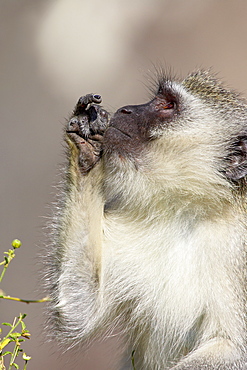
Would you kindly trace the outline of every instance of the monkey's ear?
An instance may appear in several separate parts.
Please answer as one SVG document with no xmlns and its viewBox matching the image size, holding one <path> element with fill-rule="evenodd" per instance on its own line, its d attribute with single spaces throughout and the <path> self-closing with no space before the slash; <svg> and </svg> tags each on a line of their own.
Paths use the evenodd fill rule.
<svg viewBox="0 0 247 370">
<path fill-rule="evenodd" d="M 232 147 L 232 151 L 227 158 L 227 163 L 228 165 L 225 172 L 226 177 L 231 180 L 235 180 L 235 181 L 239 180 L 247 175 L 247 136 L 241 136 L 237 140 Z"/>
</svg>

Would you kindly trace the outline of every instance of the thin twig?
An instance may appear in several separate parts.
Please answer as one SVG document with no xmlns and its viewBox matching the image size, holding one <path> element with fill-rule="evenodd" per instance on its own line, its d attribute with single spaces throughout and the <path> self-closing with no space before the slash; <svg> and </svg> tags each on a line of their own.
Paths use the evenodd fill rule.
<svg viewBox="0 0 247 370">
<path fill-rule="evenodd" d="M 15 297 L 8 296 L 2 295 L 0 295 L 0 298 L 10 300 L 16 301 L 28 304 L 31 303 L 41 303 L 50 301 L 50 298 L 49 297 L 45 297 L 41 299 L 37 300 L 27 300 Z"/>
</svg>

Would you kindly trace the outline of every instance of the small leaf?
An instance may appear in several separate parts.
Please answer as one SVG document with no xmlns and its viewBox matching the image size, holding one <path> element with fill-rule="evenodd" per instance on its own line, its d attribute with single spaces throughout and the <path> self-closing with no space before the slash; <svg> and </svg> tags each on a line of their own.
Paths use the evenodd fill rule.
<svg viewBox="0 0 247 370">
<path fill-rule="evenodd" d="M 19 365 L 15 364 L 17 363 L 13 363 L 9 365 L 13 366 L 17 369 L 19 369 Z"/>
<path fill-rule="evenodd" d="M 12 334 L 8 335 L 14 339 L 17 338 L 21 336 L 21 333 L 17 332 L 13 332 L 15 333 L 10 333 Z"/>
<path fill-rule="evenodd" d="M 8 338 L 4 339 L 0 344 L 0 350 L 1 352 L 3 348 L 8 345 L 8 344 L 11 340 Z"/>
<path fill-rule="evenodd" d="M 30 339 L 31 334 L 30 333 L 26 331 L 27 332 L 23 332 L 22 334 L 22 338 L 23 337 L 27 339 Z"/>
<path fill-rule="evenodd" d="M 2 325 L 4 325 L 12 327 L 12 324 L 8 323 L 2 323 Z"/>
<path fill-rule="evenodd" d="M 12 355 L 12 352 L 8 351 L 5 352 L 1 355 L 3 356 L 8 355 Z"/>
</svg>

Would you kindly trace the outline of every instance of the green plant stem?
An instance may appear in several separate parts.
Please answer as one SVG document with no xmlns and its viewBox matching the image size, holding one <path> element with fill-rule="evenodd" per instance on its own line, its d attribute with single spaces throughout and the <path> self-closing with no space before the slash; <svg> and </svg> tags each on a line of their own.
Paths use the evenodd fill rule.
<svg viewBox="0 0 247 370">
<path fill-rule="evenodd" d="M 15 346 L 13 351 L 11 357 L 9 365 L 8 370 L 12 370 L 11 369 L 16 358 L 18 354 L 18 352 L 20 345 L 17 339 L 15 342 Z"/>
<path fill-rule="evenodd" d="M 135 351 L 136 350 L 133 350 L 131 356 L 131 361 L 133 370 L 136 370 L 135 363 L 134 355 Z"/>
<path fill-rule="evenodd" d="M 10 251 L 6 252 L 3 253 L 8 255 L 4 257 L 4 261 L 1 262 L 0 265 L 4 265 L 4 267 L 0 276 L 0 282 L 1 282 L 10 263 L 15 256 L 15 254 L 14 249 L 10 249 L 8 250 Z"/>
<path fill-rule="evenodd" d="M 3 361 L 3 357 L 1 354 L 0 359 L 0 369 L 2 370 L 6 370 L 6 368 Z"/>
<path fill-rule="evenodd" d="M 21 322 L 23 318 L 23 316 L 21 313 L 20 315 L 17 322 L 16 321 L 17 317 L 16 319 L 16 316 L 13 322 L 12 327 L 8 333 L 3 339 L 2 342 L 3 342 L 8 338 Z"/>
<path fill-rule="evenodd" d="M 41 299 L 37 300 L 27 300 L 15 297 L 8 296 L 2 295 L 0 295 L 0 298 L 10 300 L 16 301 L 29 304 L 30 303 L 41 303 L 45 302 L 50 301 L 49 297 L 45 297 Z"/>
<path fill-rule="evenodd" d="M 0 282 L 1 282 L 7 269 L 8 265 L 5 265 L 2 271 L 0 278 Z"/>
</svg>

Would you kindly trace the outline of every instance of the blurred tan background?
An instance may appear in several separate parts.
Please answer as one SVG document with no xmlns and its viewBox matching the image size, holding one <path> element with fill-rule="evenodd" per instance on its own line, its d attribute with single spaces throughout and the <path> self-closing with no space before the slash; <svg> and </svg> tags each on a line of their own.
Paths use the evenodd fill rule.
<svg viewBox="0 0 247 370">
<path fill-rule="evenodd" d="M 212 67 L 231 86 L 247 95 L 247 2 L 243 0 L 105 0 L 20 0 L 0 0 L 0 75 L 1 115 L 0 156 L 1 179 L 0 183 L 1 211 L 0 253 L 8 249 L 14 237 L 21 239 L 23 245 L 9 269 L 2 287 L 8 294 L 30 299 L 41 298 L 38 255 L 43 253 L 44 235 L 42 228 L 45 224 L 47 215 L 56 190 L 54 186 L 59 180 L 59 165 L 63 163 L 62 126 L 80 95 L 91 92 L 100 93 L 103 97 L 103 105 L 111 112 L 123 105 L 143 102 L 148 98 L 146 73 L 154 64 L 165 65 L 181 76 L 198 67 Z M 51 369 L 96 370 L 119 370 L 116 337 L 109 339 L 107 343 L 96 343 L 86 355 L 82 353 L 61 355 L 55 345 L 47 344 L 42 333 L 43 305 L 29 305 L 0 301 L 0 322 L 9 321 L 20 312 L 27 313 L 26 323 L 32 334 L 32 340 L 25 344 L 26 352 L 33 357 L 28 366 L 29 370 Z"/>
</svg>

